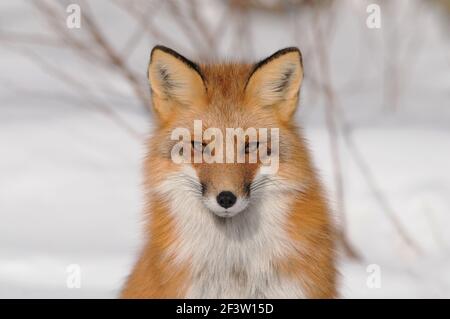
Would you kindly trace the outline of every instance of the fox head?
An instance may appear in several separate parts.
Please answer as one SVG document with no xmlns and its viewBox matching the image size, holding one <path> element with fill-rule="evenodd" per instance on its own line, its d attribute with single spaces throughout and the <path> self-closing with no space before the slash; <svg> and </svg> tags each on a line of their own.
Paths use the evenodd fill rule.
<svg viewBox="0 0 450 319">
<path fill-rule="evenodd" d="M 155 131 L 149 145 L 150 153 L 146 163 L 149 187 L 165 184 L 167 194 L 181 190 L 186 199 L 191 199 L 199 202 L 211 212 L 221 217 L 232 217 L 258 202 L 258 198 L 278 192 L 287 192 L 298 189 L 307 182 L 309 169 L 303 144 L 293 118 L 299 99 L 299 94 L 303 76 L 302 57 L 298 48 L 286 48 L 255 64 L 242 63 L 196 64 L 170 49 L 162 46 L 156 46 L 152 51 L 148 71 L 148 77 L 152 93 L 152 101 L 156 118 Z M 242 154 L 246 161 L 210 161 L 175 163 L 173 156 L 173 148 L 179 141 L 173 139 L 173 131 L 181 127 L 189 132 L 182 142 L 186 147 L 181 149 L 180 154 L 199 155 L 206 154 L 206 148 L 210 151 L 209 155 L 223 158 L 228 157 L 220 149 L 230 148 L 230 140 L 236 155 Z M 263 160 L 259 153 L 256 161 L 250 162 L 249 157 L 264 148 L 266 155 L 276 156 L 279 163 L 277 171 L 270 174 L 262 174 Z M 237 142 L 236 136 L 228 137 L 225 133 L 229 128 L 240 129 L 247 133 L 250 128 L 258 132 L 255 141 L 244 135 L 243 143 Z M 278 130 L 277 144 L 274 148 L 272 134 L 263 140 L 259 129 Z M 217 135 L 205 134 L 211 128 L 222 132 L 225 141 L 223 145 Z M 194 121 L 200 123 L 200 134 L 194 132 Z M 169 179 L 174 183 L 166 183 Z"/>
</svg>

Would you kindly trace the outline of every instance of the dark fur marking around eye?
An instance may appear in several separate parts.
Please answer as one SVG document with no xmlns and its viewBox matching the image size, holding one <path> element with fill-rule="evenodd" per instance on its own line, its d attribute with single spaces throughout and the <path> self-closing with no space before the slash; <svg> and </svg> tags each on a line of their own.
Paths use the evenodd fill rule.
<svg viewBox="0 0 450 319">
<path fill-rule="evenodd" d="M 246 183 L 244 186 L 244 191 L 247 196 L 251 195 L 250 194 L 251 188 L 251 183 Z"/>
<path fill-rule="evenodd" d="M 206 195 L 205 194 L 207 190 L 207 186 L 206 184 L 202 182 L 201 185 L 201 191 L 202 195 Z"/>
</svg>

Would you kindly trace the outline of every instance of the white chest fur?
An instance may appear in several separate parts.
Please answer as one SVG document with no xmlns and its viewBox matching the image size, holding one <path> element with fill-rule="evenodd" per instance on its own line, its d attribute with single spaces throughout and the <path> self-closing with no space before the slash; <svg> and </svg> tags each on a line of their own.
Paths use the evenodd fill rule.
<svg viewBox="0 0 450 319">
<path fill-rule="evenodd" d="M 176 221 L 178 242 L 168 254 L 175 257 L 175 261 L 184 264 L 189 263 L 192 274 L 192 279 L 187 289 L 187 298 L 303 298 L 304 294 L 300 282 L 281 276 L 273 267 L 274 263 L 301 248 L 289 239 L 283 229 L 287 217 L 288 207 L 288 198 L 280 193 L 262 194 L 257 200 L 253 199 L 251 204 L 246 210 L 231 218 L 219 218 L 206 209 L 198 198 L 190 195 L 178 183 L 176 188 L 170 181 L 162 185 L 160 189 L 170 202 L 171 213 Z"/>
</svg>

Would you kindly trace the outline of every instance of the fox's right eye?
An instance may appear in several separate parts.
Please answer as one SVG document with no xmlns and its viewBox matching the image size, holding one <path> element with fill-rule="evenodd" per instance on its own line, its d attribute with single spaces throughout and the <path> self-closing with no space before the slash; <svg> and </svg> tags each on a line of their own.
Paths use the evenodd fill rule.
<svg viewBox="0 0 450 319">
<path fill-rule="evenodd" d="M 192 147 L 195 150 L 202 152 L 205 145 L 204 143 L 197 141 L 191 141 Z"/>
<path fill-rule="evenodd" d="M 248 141 L 245 145 L 245 153 L 247 154 L 257 151 L 259 146 L 259 142 L 256 142 L 248 143 Z"/>
</svg>

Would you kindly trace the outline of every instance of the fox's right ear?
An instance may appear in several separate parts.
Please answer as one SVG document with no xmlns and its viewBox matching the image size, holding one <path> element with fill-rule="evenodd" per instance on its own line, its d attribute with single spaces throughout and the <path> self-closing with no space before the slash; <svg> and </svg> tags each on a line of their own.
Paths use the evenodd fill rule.
<svg viewBox="0 0 450 319">
<path fill-rule="evenodd" d="M 246 84 L 246 96 L 249 100 L 251 104 L 258 105 L 265 108 L 275 110 L 283 120 L 290 120 L 297 107 L 299 96 L 300 87 L 303 79 L 303 73 L 302 58 L 300 50 L 295 47 L 290 47 L 278 51 L 255 65 Z"/>
<path fill-rule="evenodd" d="M 201 106 L 205 104 L 206 94 L 206 89 L 200 69 L 198 65 L 182 56 L 173 50 L 163 46 L 156 46 L 152 49 L 148 70 L 148 79 L 150 83 L 154 108 L 159 117 L 163 120 L 167 120 L 177 107 L 184 107 Z"/>
</svg>

